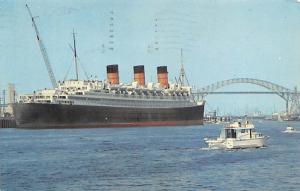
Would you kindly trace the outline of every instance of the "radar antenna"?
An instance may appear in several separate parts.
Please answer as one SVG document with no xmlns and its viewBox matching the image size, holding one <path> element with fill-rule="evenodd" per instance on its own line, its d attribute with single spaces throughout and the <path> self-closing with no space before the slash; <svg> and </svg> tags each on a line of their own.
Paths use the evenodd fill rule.
<svg viewBox="0 0 300 191">
<path fill-rule="evenodd" d="M 57 83 L 52 69 L 51 65 L 49 61 L 48 55 L 46 51 L 46 49 L 40 37 L 40 35 L 35 22 L 35 18 L 33 17 L 31 12 L 30 9 L 26 3 L 26 5 L 27 9 L 32 21 L 32 24 L 35 30 L 38 43 L 40 49 L 46 66 L 51 83 L 53 87 L 53 88 L 57 88 Z"/>
</svg>

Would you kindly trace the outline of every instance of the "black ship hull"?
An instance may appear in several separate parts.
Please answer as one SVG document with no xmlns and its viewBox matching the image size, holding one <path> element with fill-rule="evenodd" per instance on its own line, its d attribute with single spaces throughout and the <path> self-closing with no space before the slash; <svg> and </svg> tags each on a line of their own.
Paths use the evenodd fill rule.
<svg viewBox="0 0 300 191">
<path fill-rule="evenodd" d="M 167 126 L 190 125 L 203 125 L 203 117 L 204 105 L 199 105 L 190 107 L 170 108 L 139 108 L 119 107 L 97 106 L 70 105 L 58 104 L 27 103 L 26 103 L 16 103 L 14 106 L 14 113 L 18 128 L 80 128 L 103 127 L 131 127 L 138 126 L 136 127 L 151 126 Z"/>
</svg>

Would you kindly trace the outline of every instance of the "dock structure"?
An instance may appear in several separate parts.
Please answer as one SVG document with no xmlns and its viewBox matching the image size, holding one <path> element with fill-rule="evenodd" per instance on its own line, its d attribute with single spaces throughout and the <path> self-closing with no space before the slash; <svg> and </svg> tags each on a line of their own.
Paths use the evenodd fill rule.
<svg viewBox="0 0 300 191">
<path fill-rule="evenodd" d="M 15 86 L 13 83 L 9 83 L 7 87 L 7 89 L 2 90 L 2 92 L 0 94 L 0 128 L 15 128 L 16 126 L 16 121 L 13 114 L 13 105 L 15 102 L 16 95 Z"/>
<path fill-rule="evenodd" d="M 14 118 L 10 117 L 1 117 L 0 120 L 0 128 L 15 128 L 16 126 L 16 122 Z"/>
</svg>

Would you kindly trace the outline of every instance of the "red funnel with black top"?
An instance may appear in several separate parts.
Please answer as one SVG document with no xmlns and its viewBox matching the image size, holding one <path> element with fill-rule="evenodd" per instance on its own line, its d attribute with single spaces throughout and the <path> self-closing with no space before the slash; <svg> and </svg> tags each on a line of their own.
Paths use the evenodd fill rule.
<svg viewBox="0 0 300 191">
<path fill-rule="evenodd" d="M 111 84 L 119 84 L 119 78 L 118 65 L 107 65 L 107 81 Z"/>
</svg>

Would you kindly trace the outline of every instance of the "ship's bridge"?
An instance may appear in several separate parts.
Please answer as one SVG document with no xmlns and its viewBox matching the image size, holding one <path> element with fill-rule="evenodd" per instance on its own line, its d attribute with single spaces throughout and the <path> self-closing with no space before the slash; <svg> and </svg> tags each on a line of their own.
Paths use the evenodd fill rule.
<svg viewBox="0 0 300 191">
<path fill-rule="evenodd" d="M 99 89 L 103 89 L 103 83 L 100 81 L 91 81 L 73 80 L 69 80 L 67 81 L 59 82 L 58 89 L 66 92 L 70 92 L 85 91 L 95 90 Z"/>
<path fill-rule="evenodd" d="M 33 92 L 33 94 L 29 94 L 21 95 L 19 98 L 19 102 L 25 103 L 36 102 L 44 103 L 48 103 L 52 102 L 55 97 L 56 91 L 57 90 L 51 89 L 44 89 L 42 90 L 41 90 Z"/>
</svg>

